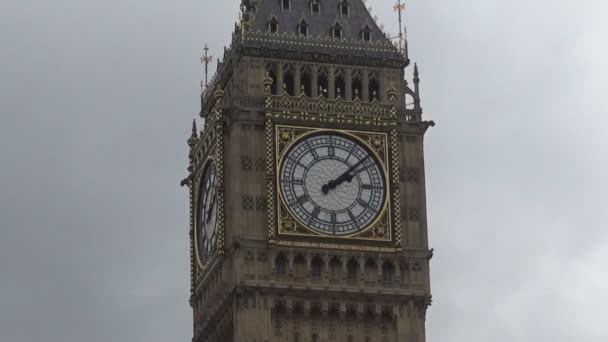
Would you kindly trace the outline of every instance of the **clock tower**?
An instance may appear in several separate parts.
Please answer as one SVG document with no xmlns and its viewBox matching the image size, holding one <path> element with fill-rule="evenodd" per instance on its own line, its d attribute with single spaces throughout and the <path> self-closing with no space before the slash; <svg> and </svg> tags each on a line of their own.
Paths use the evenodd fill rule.
<svg viewBox="0 0 608 342">
<path fill-rule="evenodd" d="M 203 126 L 200 130 L 194 125 L 189 143 L 189 174 L 182 184 L 188 185 L 190 197 L 191 305 L 193 309 L 193 342 L 403 342 L 425 342 L 425 312 L 431 303 L 429 269 L 432 252 L 428 247 L 423 146 L 424 133 L 434 123 L 423 120 L 420 102 L 418 69 L 414 65 L 412 86 L 404 76 L 410 64 L 405 39 L 395 46 L 372 18 L 362 0 L 242 0 L 240 24 L 235 27 L 231 43 L 218 62 L 218 68 L 201 97 Z"/>
</svg>

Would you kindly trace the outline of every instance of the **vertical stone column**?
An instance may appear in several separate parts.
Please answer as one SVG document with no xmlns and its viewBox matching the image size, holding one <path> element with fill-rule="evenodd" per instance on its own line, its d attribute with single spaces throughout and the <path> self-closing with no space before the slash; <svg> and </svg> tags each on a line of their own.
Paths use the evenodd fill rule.
<svg viewBox="0 0 608 342">
<path fill-rule="evenodd" d="M 401 266 L 399 261 L 398 260 L 394 262 L 395 268 L 395 276 L 393 282 L 397 284 L 401 284 Z"/>
<path fill-rule="evenodd" d="M 382 103 L 386 103 L 387 101 L 387 96 L 388 78 L 386 73 L 383 69 L 380 73 L 379 77 L 378 88 L 378 97 L 380 102 Z"/>
<path fill-rule="evenodd" d="M 284 91 L 284 72 L 283 67 L 284 67 L 283 63 L 278 63 L 277 66 L 277 81 L 276 79 L 277 85 L 277 91 L 278 95 L 282 95 Z"/>
<path fill-rule="evenodd" d="M 288 255 L 288 262 L 289 274 L 293 274 L 293 262 L 294 256 L 292 251 L 290 251 Z"/>
<path fill-rule="evenodd" d="M 363 102 L 368 102 L 370 101 L 369 92 L 369 72 L 368 68 L 364 68 L 362 71 L 362 91 L 361 98 Z"/>
<path fill-rule="evenodd" d="M 316 99 L 319 95 L 318 90 L 318 67 L 316 66 L 312 66 L 311 69 L 312 73 L 311 78 L 311 97 Z"/>
<path fill-rule="evenodd" d="M 301 65 L 297 62 L 294 66 L 294 93 L 296 97 L 300 96 L 301 94 Z"/>
<path fill-rule="evenodd" d="M 348 101 L 352 101 L 353 99 L 352 78 L 352 68 L 346 68 L 345 71 L 345 100 Z"/>
<path fill-rule="evenodd" d="M 328 98 L 331 99 L 335 99 L 336 94 L 335 93 L 335 67 L 331 66 L 330 65 L 328 72 L 329 73 L 328 78 Z"/>
<path fill-rule="evenodd" d="M 358 281 L 361 281 L 365 279 L 365 257 L 362 255 L 358 257 L 358 260 L 360 269 L 359 274 Z"/>
<path fill-rule="evenodd" d="M 269 255 L 271 266 L 271 270 L 272 274 L 275 274 L 276 272 L 276 258 L 278 254 L 273 252 Z"/>
</svg>

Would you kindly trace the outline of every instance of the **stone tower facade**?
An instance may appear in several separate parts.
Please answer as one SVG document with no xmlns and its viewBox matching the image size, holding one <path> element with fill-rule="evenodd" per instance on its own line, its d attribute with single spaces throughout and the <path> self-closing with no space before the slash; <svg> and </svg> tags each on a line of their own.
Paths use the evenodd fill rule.
<svg viewBox="0 0 608 342">
<path fill-rule="evenodd" d="M 190 305 L 193 309 L 193 342 L 318 342 L 325 341 L 364 342 L 425 342 L 425 315 L 430 302 L 429 262 L 433 251 L 428 249 L 423 137 L 432 122 L 423 121 L 420 103 L 418 69 L 414 70 L 413 87 L 404 78 L 409 62 L 406 44 L 396 48 L 376 24 L 361 0 L 242 0 L 242 20 L 233 33 L 231 44 L 218 63 L 218 70 L 201 96 L 203 128 L 194 127 L 189 142 L 189 176 L 184 181 L 190 193 L 191 287 Z"/>
</svg>

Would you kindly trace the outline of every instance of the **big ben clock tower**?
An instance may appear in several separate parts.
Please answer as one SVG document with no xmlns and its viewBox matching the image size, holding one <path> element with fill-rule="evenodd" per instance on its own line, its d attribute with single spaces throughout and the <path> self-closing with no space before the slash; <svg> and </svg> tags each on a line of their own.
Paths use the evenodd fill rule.
<svg viewBox="0 0 608 342">
<path fill-rule="evenodd" d="M 190 189 L 191 291 L 190 305 L 193 309 L 193 342 L 318 342 L 325 341 L 364 342 L 425 342 L 425 314 L 430 302 L 429 262 L 433 252 L 428 248 L 423 147 L 423 137 L 432 122 L 423 121 L 420 103 L 418 69 L 414 66 L 413 87 L 405 79 L 405 71 L 410 65 L 405 40 L 395 47 L 371 17 L 362 0 L 242 0 L 241 21 L 232 35 L 232 42 L 218 63 L 218 70 L 201 96 L 204 125 L 200 131 L 195 124 L 189 141 L 189 176 L 183 181 Z"/>
</svg>

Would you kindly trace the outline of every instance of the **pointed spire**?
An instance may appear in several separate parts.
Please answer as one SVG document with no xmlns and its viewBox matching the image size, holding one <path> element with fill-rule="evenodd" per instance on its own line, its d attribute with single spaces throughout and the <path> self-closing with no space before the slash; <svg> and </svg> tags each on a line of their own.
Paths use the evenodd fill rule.
<svg viewBox="0 0 608 342">
<path fill-rule="evenodd" d="M 197 138 L 197 130 L 196 119 L 193 119 L 192 128 L 192 133 L 191 137 L 193 138 Z"/>
<path fill-rule="evenodd" d="M 420 93 L 419 82 L 420 84 L 419 72 L 418 67 L 416 62 L 414 65 L 414 109 L 419 110 L 421 110 L 420 103 Z"/>
<path fill-rule="evenodd" d="M 190 147 L 190 149 L 193 149 L 195 146 L 197 142 L 198 138 L 196 122 L 195 118 L 194 120 L 193 118 L 192 131 L 190 138 L 187 141 L 187 142 Z"/>
</svg>

